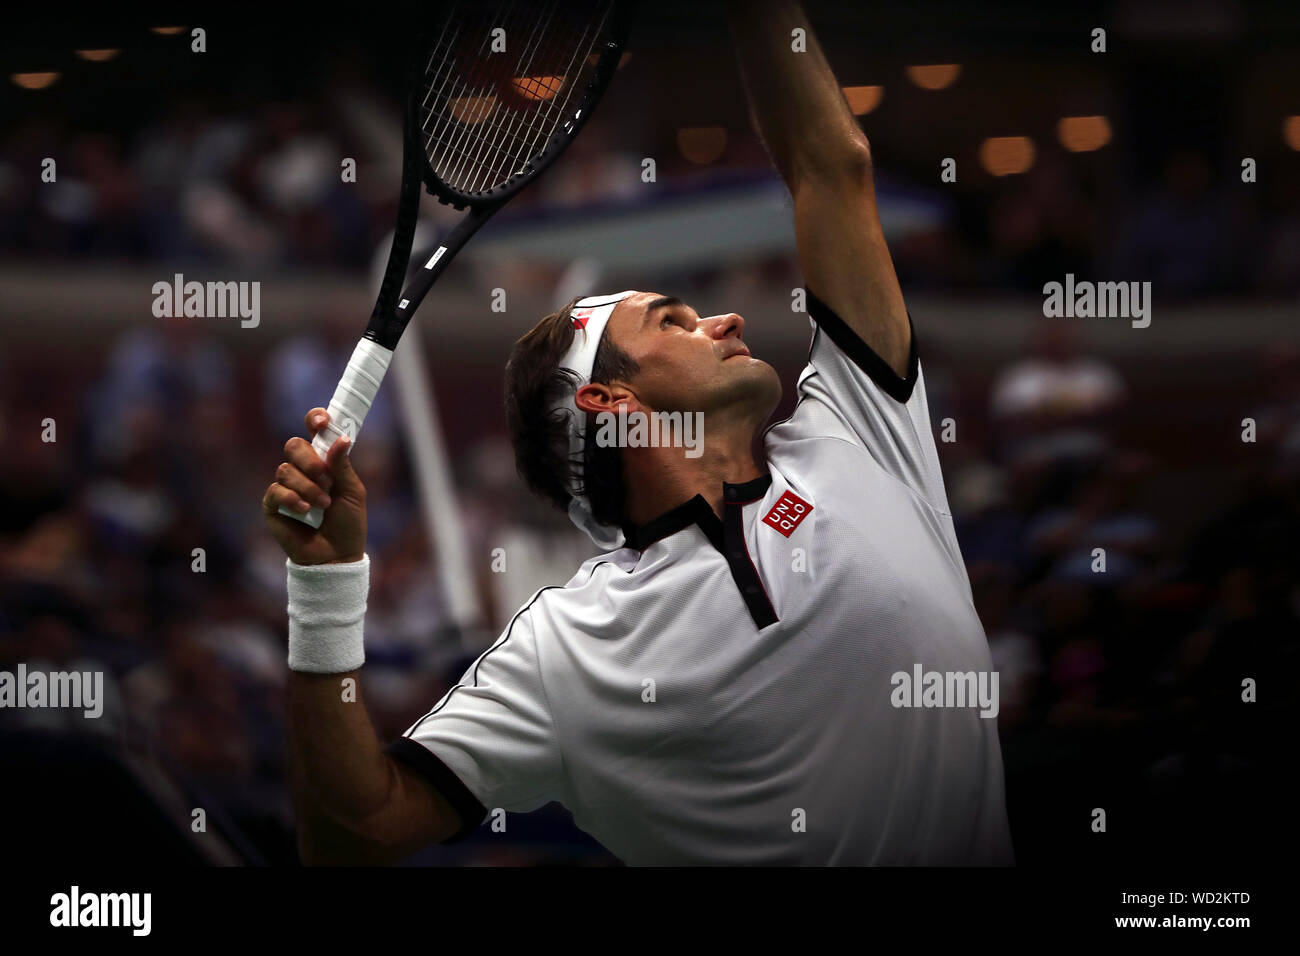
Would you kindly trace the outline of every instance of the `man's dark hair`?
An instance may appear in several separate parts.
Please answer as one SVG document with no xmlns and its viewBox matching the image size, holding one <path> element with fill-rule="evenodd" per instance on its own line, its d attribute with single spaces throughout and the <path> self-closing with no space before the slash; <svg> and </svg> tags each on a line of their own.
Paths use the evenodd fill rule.
<svg viewBox="0 0 1300 956">
<path fill-rule="evenodd" d="M 558 364 L 572 344 L 575 330 L 569 314 L 581 297 L 576 297 L 557 311 L 546 316 L 516 342 L 505 369 L 505 415 L 518 471 L 529 488 L 566 513 L 571 499 L 566 482 L 571 473 L 584 494 L 590 499 L 593 514 L 599 522 L 621 528 L 625 525 L 624 504 L 625 495 L 622 456 L 618 447 L 596 447 L 594 415 L 587 414 L 587 437 L 582 461 L 571 458 L 565 416 L 553 408 L 561 396 L 572 395 L 578 376 Z M 616 380 L 630 381 L 640 367 L 605 334 L 596 352 L 591 381 L 607 385 Z"/>
</svg>

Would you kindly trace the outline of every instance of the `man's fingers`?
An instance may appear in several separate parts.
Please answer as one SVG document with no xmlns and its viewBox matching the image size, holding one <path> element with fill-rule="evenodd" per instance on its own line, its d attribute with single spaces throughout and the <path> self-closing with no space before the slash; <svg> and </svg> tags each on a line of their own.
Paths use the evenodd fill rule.
<svg viewBox="0 0 1300 956">
<path fill-rule="evenodd" d="M 312 437 L 324 427 L 329 422 L 329 415 L 327 409 L 321 407 L 317 407 L 310 410 L 305 417 L 305 423 Z"/>
<path fill-rule="evenodd" d="M 326 457 L 325 465 L 327 472 L 333 473 L 337 471 L 341 464 L 340 458 L 346 458 L 350 449 L 350 439 L 345 434 L 335 440 L 328 451 Z"/>
<path fill-rule="evenodd" d="M 322 486 L 313 481 L 297 468 L 288 462 L 282 462 L 276 471 L 276 478 L 282 484 L 297 493 L 299 497 L 311 502 L 322 508 L 329 508 L 331 499 Z"/>
<path fill-rule="evenodd" d="M 289 462 L 314 481 L 318 480 L 329 472 L 327 467 L 311 444 L 299 437 L 295 437 L 286 442 L 284 450 Z"/>
<path fill-rule="evenodd" d="M 332 489 L 334 479 L 325 463 L 313 445 L 301 438 L 295 437 L 286 442 L 285 453 L 292 464 L 327 491 Z"/>
<path fill-rule="evenodd" d="M 349 456 L 352 441 L 344 434 L 336 439 L 327 454 L 326 466 L 327 470 L 326 476 L 332 479 L 334 483 L 328 487 L 335 488 L 341 493 L 357 490 L 360 482 L 352 469 Z"/>
<path fill-rule="evenodd" d="M 310 510 L 310 504 L 302 499 L 295 491 L 277 482 L 269 486 L 263 498 L 263 512 L 269 515 L 277 515 L 281 507 L 301 513 L 305 513 Z"/>
</svg>

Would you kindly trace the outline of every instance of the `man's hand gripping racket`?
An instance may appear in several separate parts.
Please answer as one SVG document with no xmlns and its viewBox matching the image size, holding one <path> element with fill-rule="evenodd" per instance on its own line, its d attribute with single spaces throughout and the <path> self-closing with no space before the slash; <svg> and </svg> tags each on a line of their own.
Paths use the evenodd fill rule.
<svg viewBox="0 0 1300 956">
<path fill-rule="evenodd" d="M 364 555 L 366 536 L 366 503 L 364 486 L 352 468 L 349 455 L 351 443 L 346 435 L 335 438 L 323 458 L 316 452 L 316 443 L 332 433 L 330 415 L 325 408 L 313 408 L 306 416 L 307 427 L 314 437 L 311 444 L 299 437 L 292 438 L 285 445 L 286 460 L 278 467 L 275 481 L 263 497 L 263 509 L 272 533 L 288 557 L 297 564 L 306 565 L 359 561 Z M 313 507 L 325 516 L 319 526 L 280 520 L 278 514 L 304 515 Z"/>
</svg>

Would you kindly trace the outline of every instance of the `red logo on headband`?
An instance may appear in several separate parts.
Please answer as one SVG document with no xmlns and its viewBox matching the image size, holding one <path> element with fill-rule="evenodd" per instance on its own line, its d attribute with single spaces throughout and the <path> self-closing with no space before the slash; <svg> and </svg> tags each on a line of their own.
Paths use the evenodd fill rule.
<svg viewBox="0 0 1300 956">
<path fill-rule="evenodd" d="M 584 308 L 573 311 L 572 320 L 575 328 L 583 330 L 594 312 L 594 308 Z"/>
</svg>

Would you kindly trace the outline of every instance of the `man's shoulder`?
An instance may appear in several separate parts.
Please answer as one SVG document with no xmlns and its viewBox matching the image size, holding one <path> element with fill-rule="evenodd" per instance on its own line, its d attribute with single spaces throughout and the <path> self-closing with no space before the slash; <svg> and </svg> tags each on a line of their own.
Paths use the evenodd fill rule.
<svg viewBox="0 0 1300 956">
<path fill-rule="evenodd" d="M 795 450 L 791 447 L 796 442 L 815 443 L 811 447 L 817 447 L 817 443 L 832 441 L 854 445 L 860 451 L 861 440 L 845 417 L 845 413 L 818 395 L 805 393 L 800 396 L 795 408 L 789 417 L 769 425 L 764 433 L 763 442 L 769 456 L 782 453 L 789 454 Z"/>
<path fill-rule="evenodd" d="M 627 547 L 592 556 L 582 563 L 574 574 L 564 586 L 566 590 L 580 589 L 599 582 L 603 578 L 611 575 L 631 572 L 638 564 L 639 552 Z"/>
<path fill-rule="evenodd" d="M 573 607 L 592 595 L 604 592 L 611 578 L 625 576 L 635 569 L 640 554 L 632 549 L 624 548 L 592 556 L 584 561 L 563 585 L 550 585 L 540 588 L 520 609 L 520 613 L 539 608 L 552 612 L 561 611 Z"/>
</svg>

